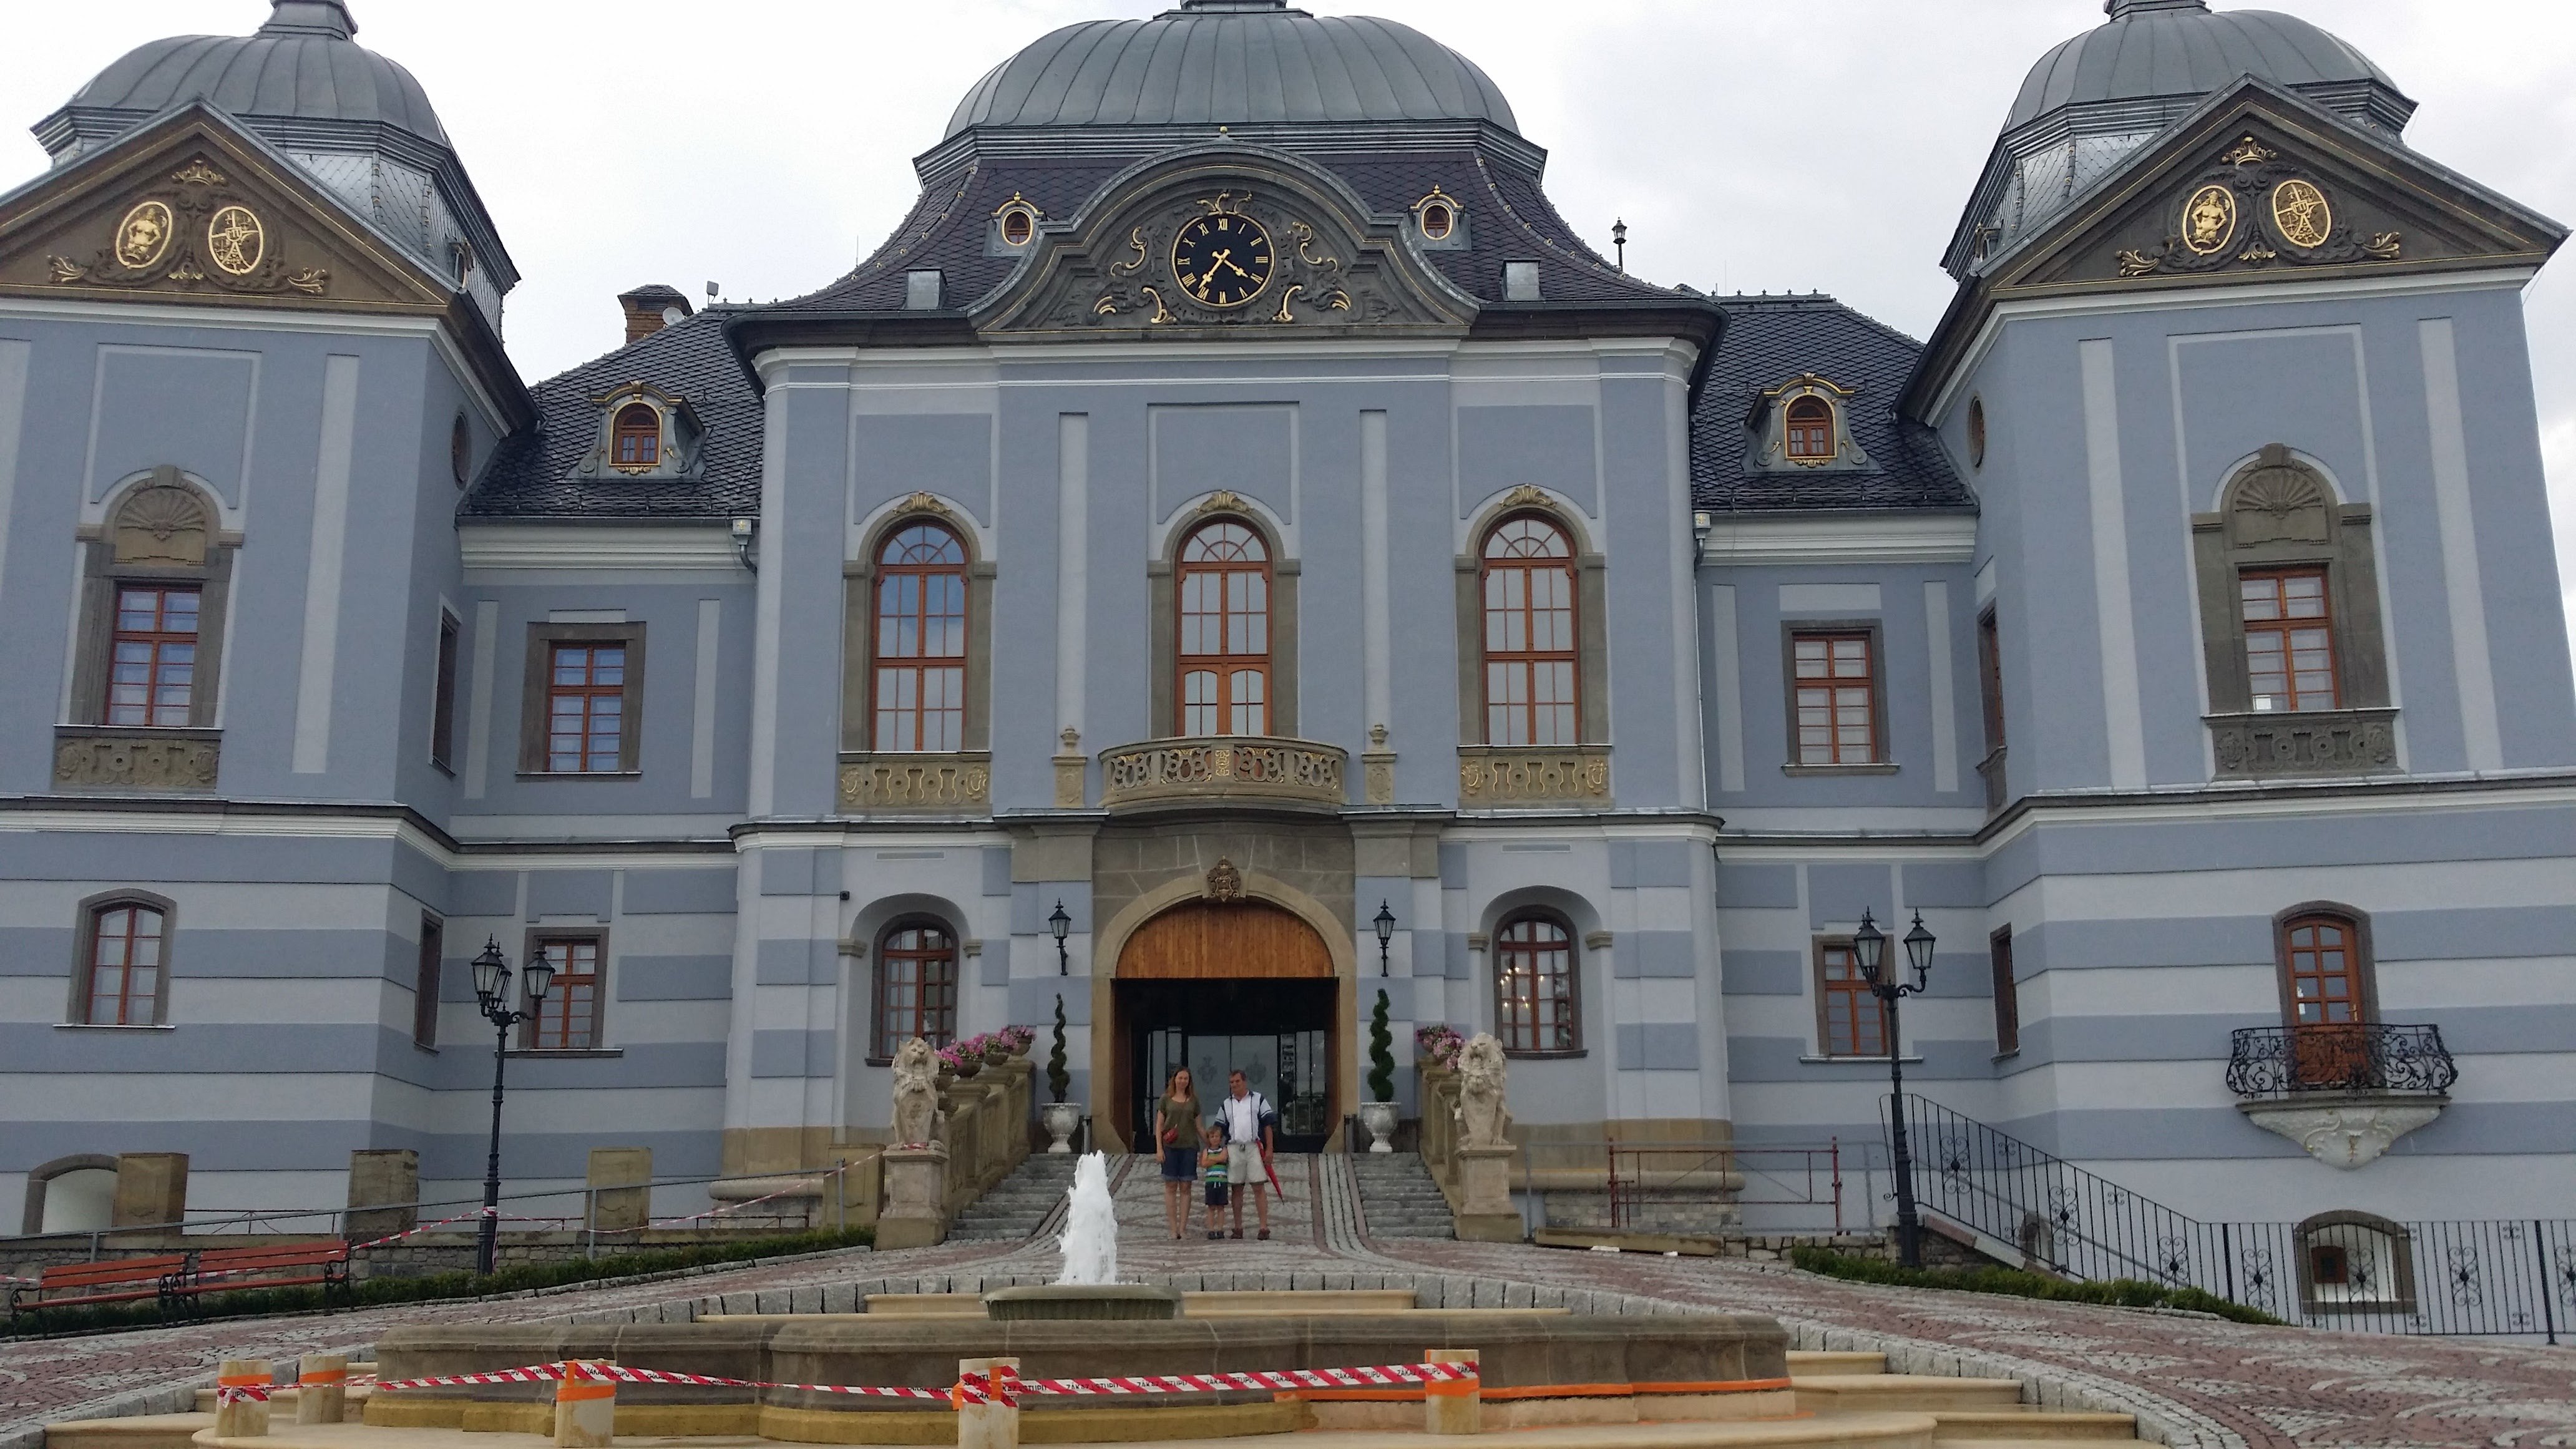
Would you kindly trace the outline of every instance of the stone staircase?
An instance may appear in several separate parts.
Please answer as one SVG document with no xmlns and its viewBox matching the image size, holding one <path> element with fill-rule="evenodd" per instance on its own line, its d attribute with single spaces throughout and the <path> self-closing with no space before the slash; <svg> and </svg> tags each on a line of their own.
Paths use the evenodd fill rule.
<svg viewBox="0 0 2576 1449">
<path fill-rule="evenodd" d="M 1884 1356 L 1874 1352 L 1791 1352 L 1787 1359 L 1798 1412 L 1822 1420 L 1894 1413 L 1930 1415 L 1934 1449 L 2111 1449 L 2118 1444 L 2138 1442 L 2134 1416 L 2124 1413 L 2053 1410 L 2022 1402 L 2020 1381 L 1888 1373 Z"/>
<path fill-rule="evenodd" d="M 1029 1156 L 1022 1165 L 963 1211 L 950 1226 L 947 1241 L 1015 1241 L 1035 1236 L 1065 1202 L 1072 1184 L 1077 1156 L 1051 1156 L 1040 1153 Z"/>
<path fill-rule="evenodd" d="M 1448 1203 L 1417 1153 L 1405 1152 L 1378 1154 L 1352 1153 L 1348 1158 L 1359 1195 L 1366 1233 L 1374 1239 L 1446 1239 L 1454 1237 L 1454 1223 Z"/>
</svg>

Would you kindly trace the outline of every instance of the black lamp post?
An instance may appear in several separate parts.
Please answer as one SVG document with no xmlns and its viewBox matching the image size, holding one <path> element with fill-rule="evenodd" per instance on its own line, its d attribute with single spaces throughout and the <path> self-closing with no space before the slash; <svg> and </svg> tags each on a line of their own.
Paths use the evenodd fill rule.
<svg viewBox="0 0 2576 1449">
<path fill-rule="evenodd" d="M 1069 976 L 1069 952 L 1066 944 L 1072 921 L 1060 898 L 1051 914 L 1047 919 L 1048 927 L 1059 949 L 1060 977 Z"/>
<path fill-rule="evenodd" d="M 481 1223 L 478 1231 L 477 1271 L 488 1276 L 495 1268 L 500 1177 L 499 1155 L 504 1067 L 511 1029 L 538 1014 L 555 970 L 541 947 L 524 969 L 527 1010 L 511 1009 L 509 991 L 512 973 L 494 938 L 487 938 L 487 949 L 472 962 L 473 983 L 481 1012 L 497 1030 L 491 1130 Z"/>
<path fill-rule="evenodd" d="M 1853 944 L 1858 966 L 1884 1007 L 1888 1055 L 1891 1073 L 1891 1143 L 1896 1193 L 1900 1264 L 1907 1267 L 1921 1267 L 1920 1221 L 1913 1190 L 1901 1066 L 1899 1004 L 1902 998 L 1926 989 L 1936 938 L 1925 926 L 1918 910 L 1902 944 L 1915 980 L 1910 985 L 1898 979 L 1885 960 L 1886 937 L 1865 910 L 1862 926 L 1855 934 Z"/>
<path fill-rule="evenodd" d="M 1373 919 L 1373 924 L 1381 949 L 1381 977 L 1387 977 L 1390 973 L 1388 953 L 1391 941 L 1397 922 L 1387 901 L 1382 900 L 1381 909 Z"/>
</svg>

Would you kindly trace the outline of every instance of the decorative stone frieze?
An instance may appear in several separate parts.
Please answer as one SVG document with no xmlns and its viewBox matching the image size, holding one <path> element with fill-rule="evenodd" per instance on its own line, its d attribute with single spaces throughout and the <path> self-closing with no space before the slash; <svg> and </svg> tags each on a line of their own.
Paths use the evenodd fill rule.
<svg viewBox="0 0 2576 1449">
<path fill-rule="evenodd" d="M 1606 809 L 1613 803 L 1609 778 L 1610 748 L 1607 744 L 1549 748 L 1460 746 L 1460 804 L 1465 808 L 1519 805 L 1562 805 Z"/>
<path fill-rule="evenodd" d="M 981 812 L 990 807 L 990 755 L 980 753 L 843 755 L 840 773 L 840 805 L 844 812 L 916 811 Z"/>
<path fill-rule="evenodd" d="M 1394 803 L 1394 766 L 1397 754 L 1388 748 L 1389 731 L 1382 722 L 1370 729 L 1370 749 L 1363 752 L 1364 798 L 1368 805 L 1387 805 Z"/>
<path fill-rule="evenodd" d="M 1085 805 L 1086 775 L 1089 760 L 1080 751 L 1080 732 L 1069 726 L 1060 733 L 1062 749 L 1053 759 L 1054 771 L 1054 804 L 1058 809 L 1081 809 Z"/>
<path fill-rule="evenodd" d="M 2395 773 L 2394 709 L 2354 709 L 2331 711 L 2266 712 L 2213 715 L 2206 717 L 2213 741 L 2217 775 L 2220 779 Z"/>
<path fill-rule="evenodd" d="M 1102 806 L 1111 810 L 1152 804 L 1234 802 L 1338 807 L 1346 803 L 1347 754 L 1334 746 L 1307 741 L 1251 736 L 1212 738 L 1175 738 L 1115 748 L 1102 752 Z"/>
<path fill-rule="evenodd" d="M 75 788 L 156 791 L 212 791 L 217 781 L 220 736 L 215 731 L 125 730 L 110 728 L 66 728 L 58 730 L 54 783 Z"/>
<path fill-rule="evenodd" d="M 2398 1138 L 2437 1119 L 2448 1103 L 2448 1096 L 2398 1096 L 2390 1094 L 2359 1093 L 2346 1095 L 2318 1095 L 2239 1103 L 2239 1108 L 2254 1124 L 2291 1140 L 2319 1161 L 2342 1170 L 2356 1170 L 2379 1158 Z"/>
</svg>

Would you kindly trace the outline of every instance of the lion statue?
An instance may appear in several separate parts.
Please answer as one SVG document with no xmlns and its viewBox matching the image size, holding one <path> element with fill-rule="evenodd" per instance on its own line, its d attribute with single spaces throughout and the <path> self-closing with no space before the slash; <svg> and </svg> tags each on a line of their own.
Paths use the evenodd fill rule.
<svg viewBox="0 0 2576 1449">
<path fill-rule="evenodd" d="M 905 1042 L 897 1051 L 893 1061 L 893 1138 L 900 1146 L 924 1146 L 936 1141 L 942 1125 L 938 1108 L 937 1060 L 933 1050 L 924 1039 L 915 1037 Z"/>
<path fill-rule="evenodd" d="M 1507 1146 L 1512 1119 L 1505 1102 L 1506 1058 L 1499 1041 L 1489 1033 L 1480 1033 L 1467 1042 L 1459 1054 L 1460 1095 L 1457 1116 L 1461 1145 L 1468 1147 Z"/>
</svg>

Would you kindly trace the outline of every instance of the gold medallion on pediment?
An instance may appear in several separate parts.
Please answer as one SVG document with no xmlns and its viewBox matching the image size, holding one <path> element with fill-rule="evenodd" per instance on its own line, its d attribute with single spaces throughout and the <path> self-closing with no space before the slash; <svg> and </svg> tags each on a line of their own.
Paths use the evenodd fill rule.
<svg viewBox="0 0 2576 1449">
<path fill-rule="evenodd" d="M 115 259 L 125 267 L 140 270 L 156 265 L 168 251 L 175 227 L 170 207 L 158 200 L 146 200 L 132 207 L 120 221 L 114 234 L 112 247 Z"/>
<path fill-rule="evenodd" d="M 2332 234 L 2333 222 L 2331 206 L 2321 189 L 2308 180 L 2293 178 L 2281 182 L 2272 190 L 2270 203 L 2274 225 L 2283 239 L 2304 250 L 2323 246 Z"/>
<path fill-rule="evenodd" d="M 2223 250 L 2233 238 L 2238 222 L 2237 204 L 2232 190 L 2224 184 L 2208 184 L 2192 193 L 2184 208 L 2181 236 L 2186 246 L 2197 255 L 2211 255 Z"/>
<path fill-rule="evenodd" d="M 258 217 L 245 206 L 229 205 L 216 210 L 207 226 L 208 255 L 217 267 L 234 276 L 244 276 L 256 270 L 264 256 L 266 244 L 265 229 Z"/>
</svg>

